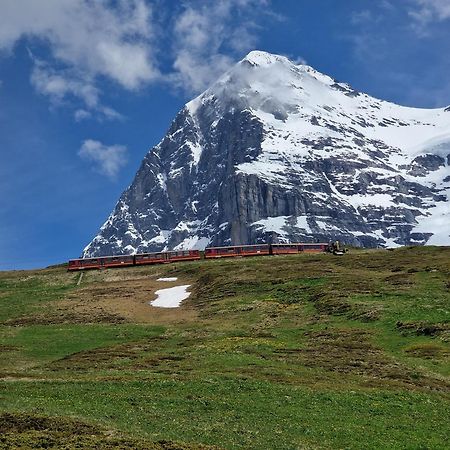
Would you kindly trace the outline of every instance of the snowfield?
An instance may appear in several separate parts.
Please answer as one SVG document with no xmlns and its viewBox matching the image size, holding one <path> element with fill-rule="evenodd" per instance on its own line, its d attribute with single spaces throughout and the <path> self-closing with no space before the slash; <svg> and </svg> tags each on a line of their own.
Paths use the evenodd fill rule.
<svg viewBox="0 0 450 450">
<path fill-rule="evenodd" d="M 175 286 L 175 287 L 158 290 L 155 293 L 157 297 L 156 299 L 150 302 L 150 306 L 165 308 L 174 308 L 179 307 L 182 301 L 186 299 L 190 296 L 190 292 L 186 292 L 190 285 L 182 285 L 180 286 Z"/>
</svg>

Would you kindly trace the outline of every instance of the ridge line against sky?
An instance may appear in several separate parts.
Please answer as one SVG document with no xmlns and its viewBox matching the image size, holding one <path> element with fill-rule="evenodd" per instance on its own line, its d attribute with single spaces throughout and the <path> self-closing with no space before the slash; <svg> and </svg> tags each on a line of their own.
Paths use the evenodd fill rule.
<svg viewBox="0 0 450 450">
<path fill-rule="evenodd" d="M 255 48 L 285 55 L 294 60 L 307 63 L 378 98 L 418 107 L 442 107 L 450 103 L 449 56 L 447 43 L 450 39 L 450 0 L 345 0 L 319 0 L 312 5 L 309 1 L 281 0 L 97 0 L 3 0 L 0 4 L 0 144 L 3 164 L 0 168 L 0 193 L 4 203 L 0 213 L 0 256 L 13 254 L 16 248 L 23 252 L 37 241 L 46 243 L 35 248 L 36 255 L 49 254 L 42 261 L 51 261 L 71 255 L 88 241 L 125 186 L 129 184 L 146 151 L 160 139 L 175 114 L 185 102 L 206 88 L 233 64 Z M 64 252 L 65 233 L 75 237 Z M 51 242 L 56 233 L 48 230 L 60 229 L 59 244 Z M 28 257 L 17 256 L 20 266 Z"/>
</svg>

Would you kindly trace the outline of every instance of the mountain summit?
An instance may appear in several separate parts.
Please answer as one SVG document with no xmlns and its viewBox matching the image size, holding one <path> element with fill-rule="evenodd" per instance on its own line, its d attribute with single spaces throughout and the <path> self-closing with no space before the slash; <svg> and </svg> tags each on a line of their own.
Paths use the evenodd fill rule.
<svg viewBox="0 0 450 450">
<path fill-rule="evenodd" d="M 290 241 L 325 241 L 338 239 L 355 246 L 386 246 L 436 244 L 450 245 L 450 111 L 443 109 L 419 109 L 400 106 L 368 96 L 305 65 L 297 65 L 285 57 L 260 51 L 252 51 L 202 94 L 185 105 L 172 123 L 165 137 L 146 156 L 131 185 L 123 194 L 99 233 L 84 250 L 84 257 L 175 249 L 203 248 L 207 245 L 222 245 L 263 242 L 267 240 Z"/>
</svg>

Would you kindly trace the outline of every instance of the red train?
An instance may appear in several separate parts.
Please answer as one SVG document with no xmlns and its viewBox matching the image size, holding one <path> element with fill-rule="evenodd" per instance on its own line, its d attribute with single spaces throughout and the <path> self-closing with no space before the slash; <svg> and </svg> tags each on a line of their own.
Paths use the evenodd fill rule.
<svg viewBox="0 0 450 450">
<path fill-rule="evenodd" d="M 280 254 L 294 254 L 304 252 L 314 253 L 321 252 L 328 252 L 332 251 L 330 244 L 324 243 L 294 243 L 290 244 L 271 244 L 271 254 L 275 255 Z"/>
<path fill-rule="evenodd" d="M 92 258 L 84 258 L 69 260 L 68 270 L 72 271 L 76 270 L 93 269 L 99 269 L 111 267 L 120 267 L 167 263 L 178 261 L 195 260 L 202 259 L 199 250 L 188 250 L 186 251 L 174 251 L 151 253 L 131 255 L 112 256 Z"/>
<path fill-rule="evenodd" d="M 116 256 L 111 256 L 92 258 L 84 258 L 69 260 L 68 271 L 91 269 L 99 269 L 111 267 L 121 267 L 168 263 L 178 261 L 189 261 L 202 259 L 202 253 L 198 250 L 184 250 L 182 251 L 173 251 Z M 219 247 L 210 247 L 205 249 L 203 256 L 206 259 L 210 259 L 228 257 L 259 256 L 268 255 L 294 254 L 305 252 L 313 252 L 317 253 L 333 251 L 329 243 L 293 243 L 291 244 L 268 244 L 246 245 Z"/>
<path fill-rule="evenodd" d="M 243 256 L 255 256 L 270 255 L 270 245 L 264 244 L 259 245 L 244 245 L 238 246 L 216 247 L 205 248 L 204 255 L 205 259 L 212 258 L 230 257 Z"/>
</svg>

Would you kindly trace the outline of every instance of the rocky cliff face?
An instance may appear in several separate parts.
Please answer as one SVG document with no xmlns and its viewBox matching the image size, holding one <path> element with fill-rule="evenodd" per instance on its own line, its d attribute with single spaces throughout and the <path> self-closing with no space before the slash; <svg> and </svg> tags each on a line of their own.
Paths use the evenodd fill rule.
<svg viewBox="0 0 450 450">
<path fill-rule="evenodd" d="M 294 64 L 284 57 L 256 51 L 251 53 L 201 95 L 186 105 L 176 117 L 164 139 L 147 154 L 131 186 L 123 193 L 114 210 L 91 243 L 84 249 L 83 257 L 175 249 L 203 248 L 207 245 L 220 245 L 276 241 L 325 241 L 338 239 L 354 246 L 386 246 L 434 244 L 450 244 L 450 111 L 443 109 L 426 110 L 403 107 L 375 99 L 306 66 Z"/>
</svg>

